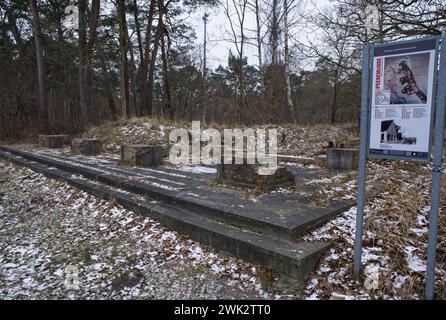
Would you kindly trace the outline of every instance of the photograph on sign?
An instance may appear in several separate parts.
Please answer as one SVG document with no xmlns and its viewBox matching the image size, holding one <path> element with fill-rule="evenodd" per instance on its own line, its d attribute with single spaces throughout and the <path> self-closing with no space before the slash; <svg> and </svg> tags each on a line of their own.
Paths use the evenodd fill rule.
<svg viewBox="0 0 446 320">
<path fill-rule="evenodd" d="M 435 72 L 436 42 L 432 40 L 420 41 L 421 46 L 416 43 L 404 43 L 385 47 L 375 48 L 373 60 L 373 71 L 372 100 L 370 116 L 369 149 L 369 155 L 382 158 L 393 157 L 428 161 L 431 141 L 431 128 L 434 80 Z"/>
</svg>

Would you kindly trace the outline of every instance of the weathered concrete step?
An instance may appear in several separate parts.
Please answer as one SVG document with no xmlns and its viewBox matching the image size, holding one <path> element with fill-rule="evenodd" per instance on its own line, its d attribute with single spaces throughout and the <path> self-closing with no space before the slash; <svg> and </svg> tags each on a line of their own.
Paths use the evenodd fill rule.
<svg viewBox="0 0 446 320">
<path fill-rule="evenodd" d="M 301 241 L 294 243 L 276 240 L 269 237 L 233 227 L 223 223 L 208 219 L 187 210 L 182 210 L 163 204 L 137 200 L 125 193 L 114 190 L 106 186 L 74 177 L 71 173 L 40 163 L 28 160 L 20 156 L 0 151 L 0 156 L 14 163 L 28 167 L 51 178 L 63 180 L 73 186 L 99 197 L 107 199 L 114 199 L 122 206 L 139 214 L 150 217 L 158 221 L 164 226 L 188 235 L 193 239 L 226 253 L 252 263 L 266 267 L 294 280 L 296 286 L 302 285 L 317 263 L 324 252 L 330 247 L 330 243 L 322 242 L 307 242 Z"/>
<path fill-rule="evenodd" d="M 52 158 L 34 154 L 29 152 L 3 146 L 0 146 L 0 150 L 14 154 L 30 160 L 34 161 L 69 172 L 76 174 L 80 174 L 88 178 L 116 187 L 124 189 L 137 194 L 146 195 L 154 199 L 179 207 L 183 207 L 196 213 L 211 217 L 219 220 L 228 222 L 242 227 L 251 228 L 251 230 L 259 231 L 272 234 L 280 238 L 291 238 L 290 233 L 290 229 L 285 226 L 275 225 L 271 223 L 247 217 L 242 217 L 231 212 L 216 207 L 220 203 L 201 204 L 191 200 L 180 197 L 177 190 L 167 190 L 154 186 L 150 186 L 144 183 L 120 177 L 98 168 L 95 169 L 78 163 L 74 164 Z"/>
<path fill-rule="evenodd" d="M 245 206 L 241 208 L 231 205 L 231 201 L 237 200 L 216 189 L 209 193 L 208 197 L 202 196 L 202 192 L 197 188 L 195 192 L 200 193 L 200 197 L 188 196 L 186 191 L 182 191 L 181 188 L 169 189 L 161 188 L 156 185 L 133 180 L 124 174 L 119 176 L 111 172 L 107 166 L 99 166 L 87 165 L 74 161 L 70 158 L 59 157 L 59 160 L 50 155 L 46 156 L 32 153 L 0 145 L 0 149 L 23 157 L 30 160 L 35 161 L 86 177 L 116 187 L 121 188 L 136 194 L 146 195 L 152 198 L 174 206 L 178 208 L 183 208 L 206 217 L 253 231 L 267 234 L 278 239 L 289 240 L 296 240 L 304 233 L 325 222 L 334 216 L 348 209 L 353 204 L 349 203 L 336 203 L 330 208 L 313 208 L 301 209 L 294 207 L 290 220 L 283 219 L 279 212 L 267 205 Z"/>
<path fill-rule="evenodd" d="M 199 188 L 200 185 L 206 185 L 208 181 L 215 177 L 215 174 L 207 174 L 206 179 L 201 177 L 197 178 L 195 174 L 191 175 L 191 173 L 172 170 L 169 171 L 165 168 L 142 168 L 134 167 L 130 168 L 122 167 L 117 167 L 110 163 L 106 164 L 89 160 L 90 159 L 69 158 L 70 163 L 75 163 L 109 171 L 114 174 L 125 175 L 135 181 L 152 183 L 153 185 L 161 184 L 173 189 L 177 192 L 177 196 L 182 195 L 194 194 L 194 196 L 199 196 L 201 200 L 208 198 L 209 194 L 213 192 L 217 192 L 217 190 L 203 189 Z M 54 156 L 50 154 L 42 153 L 46 155 L 54 157 L 63 161 L 67 161 L 67 159 L 62 156 Z M 193 193 L 189 191 L 191 187 L 194 187 Z"/>
<path fill-rule="evenodd" d="M 90 167 L 94 169 L 105 170 L 113 174 L 123 175 L 131 178 L 135 180 L 151 182 L 155 185 L 162 185 L 168 188 L 172 188 L 178 191 L 184 186 L 191 183 L 191 176 L 183 175 L 172 173 L 164 173 L 158 169 L 152 168 L 131 167 L 132 170 L 124 166 L 118 166 L 117 162 L 113 163 L 106 162 L 76 157 L 67 159 L 67 158 L 63 156 L 45 153 L 38 153 L 41 155 L 53 158 L 73 164 Z"/>
<path fill-rule="evenodd" d="M 149 175 L 153 176 L 157 178 L 172 179 L 176 179 L 181 182 L 186 183 L 197 180 L 201 182 L 206 182 L 213 178 L 215 178 L 215 174 L 203 173 L 192 172 L 184 171 L 179 172 L 178 170 L 163 167 L 161 171 L 158 167 L 151 168 L 131 167 L 131 170 L 127 167 L 122 166 L 118 167 L 112 167 L 113 165 L 117 165 L 119 161 L 110 161 L 112 160 L 103 161 L 102 159 L 98 160 L 94 160 L 79 156 L 74 158 L 70 158 L 70 161 L 80 163 L 84 165 L 89 165 L 94 164 L 100 166 L 107 166 L 108 170 L 118 173 L 124 173 L 132 176 L 145 175 Z M 66 160 L 66 157 L 54 154 L 43 152 L 39 152 L 39 154 L 56 158 L 62 160 Z"/>
</svg>

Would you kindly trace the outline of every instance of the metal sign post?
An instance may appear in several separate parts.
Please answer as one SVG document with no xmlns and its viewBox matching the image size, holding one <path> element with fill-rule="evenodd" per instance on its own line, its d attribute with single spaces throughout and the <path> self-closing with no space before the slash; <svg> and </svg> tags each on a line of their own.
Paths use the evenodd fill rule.
<svg viewBox="0 0 446 320">
<path fill-rule="evenodd" d="M 366 169 L 367 156 L 368 114 L 370 79 L 370 46 L 368 43 L 364 45 L 363 52 L 362 72 L 361 103 L 360 141 L 359 173 L 358 182 L 357 214 L 356 219 L 355 247 L 354 264 L 354 278 L 359 279 L 361 264 L 362 247 L 363 227 L 363 221 L 365 201 L 365 191 Z"/>
<path fill-rule="evenodd" d="M 438 70 L 438 56 L 441 37 L 434 37 L 377 45 L 366 44 L 363 49 L 362 80 L 359 171 L 353 277 L 359 279 L 361 268 L 364 211 L 366 194 L 366 166 L 368 158 L 379 159 L 433 162 L 431 207 L 429 229 L 428 257 L 426 275 L 426 299 L 434 299 L 435 261 L 437 238 L 443 151 L 443 134 L 446 100 L 446 35 L 444 32 L 441 38 L 441 62 Z M 435 139 L 434 158 L 431 157 L 434 104 L 435 108 Z"/>
<path fill-rule="evenodd" d="M 443 131 L 444 123 L 446 100 L 446 35 L 444 31 L 441 40 L 440 73 L 437 92 L 436 111 L 436 119 L 435 126 L 436 130 L 435 135 L 435 153 L 433 161 L 432 186 L 431 205 L 429 223 L 428 248 L 426 277 L 425 297 L 428 301 L 434 299 L 435 275 L 435 267 L 437 240 L 438 220 L 440 201 L 442 166 Z"/>
</svg>

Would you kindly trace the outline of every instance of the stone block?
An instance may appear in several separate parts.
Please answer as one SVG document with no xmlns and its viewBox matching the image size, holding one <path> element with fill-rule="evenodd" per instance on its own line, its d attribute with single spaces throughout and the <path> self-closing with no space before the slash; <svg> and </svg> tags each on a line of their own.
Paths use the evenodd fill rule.
<svg viewBox="0 0 446 320">
<path fill-rule="evenodd" d="M 102 149 L 102 140 L 96 139 L 73 139 L 71 143 L 71 152 L 74 154 L 79 153 L 85 155 L 98 155 L 101 153 Z"/>
<path fill-rule="evenodd" d="M 162 145 L 162 158 L 165 158 L 169 157 L 170 150 L 172 146 L 172 144 L 168 143 Z"/>
<path fill-rule="evenodd" d="M 50 148 L 61 148 L 65 145 L 70 144 L 71 137 L 68 135 L 39 135 L 39 144 L 45 147 Z"/>
<path fill-rule="evenodd" d="M 269 191 L 279 187 L 288 187 L 294 185 L 294 179 L 292 173 L 284 166 L 278 166 L 274 173 L 267 175 L 259 173 L 259 170 L 262 166 L 258 163 L 252 164 L 248 164 L 245 155 L 243 164 L 224 164 L 222 158 L 222 163 L 217 165 L 217 182 L 236 186 L 250 188 L 258 188 L 264 191 Z"/>
<path fill-rule="evenodd" d="M 121 162 L 127 164 L 145 167 L 148 167 L 160 165 L 162 160 L 163 148 L 161 145 L 150 145 L 138 144 L 136 145 L 121 145 Z"/>
<path fill-rule="evenodd" d="M 329 148 L 326 152 L 326 166 L 328 169 L 343 170 L 358 170 L 359 154 L 359 149 L 335 148 Z"/>
</svg>

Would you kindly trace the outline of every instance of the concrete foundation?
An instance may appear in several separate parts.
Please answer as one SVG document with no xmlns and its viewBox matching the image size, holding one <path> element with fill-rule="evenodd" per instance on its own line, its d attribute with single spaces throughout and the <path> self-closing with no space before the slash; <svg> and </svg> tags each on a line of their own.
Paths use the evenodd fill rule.
<svg viewBox="0 0 446 320">
<path fill-rule="evenodd" d="M 357 203 L 351 200 L 331 201 L 323 206 L 317 206 L 315 200 L 320 198 L 319 194 L 312 195 L 313 187 L 301 186 L 302 193 L 270 193 L 258 198 L 255 202 L 247 198 L 237 190 L 209 183 L 216 177 L 213 173 L 195 172 L 160 167 L 155 170 L 149 170 L 142 168 L 124 168 L 117 166 L 119 161 L 112 158 L 105 161 L 79 156 L 75 157 L 43 155 L 7 147 L 0 146 L 0 156 L 18 164 L 28 166 L 36 171 L 67 182 L 102 199 L 112 199 L 127 209 L 159 221 L 163 226 L 188 235 L 193 239 L 228 254 L 275 271 L 285 277 L 282 283 L 290 287 L 289 279 L 294 289 L 303 285 L 322 255 L 330 248 L 330 243 L 317 241 L 303 241 L 301 237 L 340 213 L 344 212 Z M 316 177 L 320 174 L 304 168 L 290 168 L 293 173 L 301 176 Z M 148 196 L 147 201 L 136 198 L 132 194 Z"/>
</svg>

